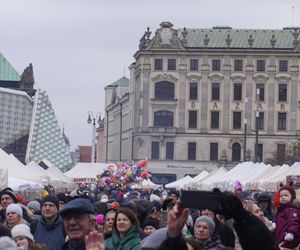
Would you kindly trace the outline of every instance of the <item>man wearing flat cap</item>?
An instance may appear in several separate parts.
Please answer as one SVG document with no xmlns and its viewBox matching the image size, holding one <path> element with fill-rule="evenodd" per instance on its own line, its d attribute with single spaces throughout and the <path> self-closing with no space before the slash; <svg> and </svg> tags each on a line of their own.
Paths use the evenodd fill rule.
<svg viewBox="0 0 300 250">
<path fill-rule="evenodd" d="M 63 219 L 65 231 L 68 237 L 68 242 L 65 243 L 62 249 L 65 250 L 86 250 L 90 249 L 97 250 L 105 250 L 103 235 L 95 231 L 95 226 L 96 222 L 95 213 L 94 207 L 90 200 L 85 198 L 76 198 L 76 199 L 69 201 L 63 208 L 60 212 L 60 214 Z"/>
<path fill-rule="evenodd" d="M 46 244 L 46 250 L 57 250 L 61 248 L 65 241 L 65 233 L 64 228 L 63 221 L 58 212 L 59 210 L 59 202 L 58 198 L 54 195 L 49 195 L 44 197 L 41 203 L 41 210 L 42 216 L 36 223 L 32 223 L 30 228 L 32 233 L 33 233 L 34 237 L 36 243 L 42 243 Z"/>
</svg>

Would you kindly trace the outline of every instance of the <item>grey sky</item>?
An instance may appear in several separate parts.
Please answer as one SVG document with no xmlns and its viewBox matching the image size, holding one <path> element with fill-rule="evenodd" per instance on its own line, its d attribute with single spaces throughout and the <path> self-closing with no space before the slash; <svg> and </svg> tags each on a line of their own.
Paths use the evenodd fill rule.
<svg viewBox="0 0 300 250">
<path fill-rule="evenodd" d="M 300 0 L 194 0 L 154 0 L 150 1 L 136 0 L 6 0 L 0 0 L 0 51 L 15 68 L 21 74 L 26 66 L 31 62 L 34 68 L 36 87 L 44 90 L 48 93 L 60 125 L 65 127 L 65 131 L 70 140 L 72 149 L 80 145 L 91 145 L 92 128 L 86 122 L 88 110 L 104 113 L 104 87 L 123 76 L 125 67 L 125 76 L 129 76 L 128 67 L 133 61 L 133 54 L 137 51 L 140 38 L 148 26 L 152 32 L 152 36 L 162 21 L 171 21 L 175 28 L 210 28 L 217 25 L 227 25 L 233 28 L 253 28 L 280 29 L 287 26 L 300 26 Z M 294 18 L 292 18 L 292 9 L 294 5 Z"/>
</svg>

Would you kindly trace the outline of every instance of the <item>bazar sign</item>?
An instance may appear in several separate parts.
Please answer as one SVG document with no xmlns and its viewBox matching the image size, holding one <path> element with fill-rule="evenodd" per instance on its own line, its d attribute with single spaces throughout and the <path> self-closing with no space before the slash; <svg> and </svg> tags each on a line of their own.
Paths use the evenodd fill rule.
<svg viewBox="0 0 300 250">
<path fill-rule="evenodd" d="M 79 183 L 87 183 L 96 182 L 96 178 L 73 178 L 73 181 Z"/>
<path fill-rule="evenodd" d="M 168 168 L 190 168 L 194 169 L 196 167 L 194 166 L 189 166 L 175 165 L 167 165 Z"/>
</svg>

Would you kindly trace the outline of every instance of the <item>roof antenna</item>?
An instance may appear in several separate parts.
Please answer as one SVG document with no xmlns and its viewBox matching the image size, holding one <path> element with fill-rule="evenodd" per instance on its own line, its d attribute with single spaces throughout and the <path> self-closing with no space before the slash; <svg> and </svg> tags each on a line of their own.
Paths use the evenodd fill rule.
<svg viewBox="0 0 300 250">
<path fill-rule="evenodd" d="M 125 66 L 124 69 L 123 75 L 125 78 Z"/>
<path fill-rule="evenodd" d="M 292 26 L 294 26 L 294 13 L 295 7 L 293 5 L 292 10 Z"/>
</svg>

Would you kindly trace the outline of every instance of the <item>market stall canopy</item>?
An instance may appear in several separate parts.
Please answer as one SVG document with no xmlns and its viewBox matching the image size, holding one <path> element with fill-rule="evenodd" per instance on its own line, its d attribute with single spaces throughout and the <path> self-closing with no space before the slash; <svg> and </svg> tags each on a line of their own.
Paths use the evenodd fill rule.
<svg viewBox="0 0 300 250">
<path fill-rule="evenodd" d="M 202 180 L 199 186 L 199 190 L 210 190 L 214 188 L 212 184 L 216 179 L 220 179 L 220 178 L 224 177 L 224 175 L 229 171 L 223 167 L 221 167 L 214 171 L 207 176 L 203 179 Z"/>
<path fill-rule="evenodd" d="M 72 180 L 68 177 L 61 171 L 49 161 L 44 159 L 38 164 L 49 173 L 52 175 L 53 175 L 58 179 L 63 182 L 70 184 L 72 183 Z"/>
<path fill-rule="evenodd" d="M 113 164 L 103 163 L 84 163 L 80 162 L 75 165 L 74 168 L 70 169 L 69 171 L 65 172 L 65 175 L 69 178 L 74 180 L 75 181 L 81 179 L 85 179 L 90 180 L 94 179 L 94 182 L 97 178 L 97 175 L 99 175 L 103 173 L 108 167 L 109 166 Z"/>
<path fill-rule="evenodd" d="M 0 168 L 3 169 L 7 169 L 8 171 L 8 177 L 13 177 L 18 178 L 24 180 L 31 181 L 39 183 L 41 179 L 40 175 L 28 168 L 24 165 L 16 158 L 11 154 L 9 155 L 4 151 L 0 148 Z"/>
<path fill-rule="evenodd" d="M 25 190 L 32 189 L 43 189 L 44 186 L 41 183 L 30 181 L 25 180 L 13 177 L 8 177 L 8 186 L 12 188 L 15 191 Z"/>
<path fill-rule="evenodd" d="M 208 174 L 210 173 L 205 170 L 203 170 L 203 171 L 193 178 L 182 187 L 185 189 L 194 189 L 198 188 L 201 181 L 203 179 L 207 176 L 210 175 Z"/>
<path fill-rule="evenodd" d="M 169 189 L 173 188 L 179 190 L 192 179 L 192 177 L 188 175 L 184 177 L 183 178 L 178 180 L 165 185 L 166 188 L 171 188 Z"/>
</svg>

